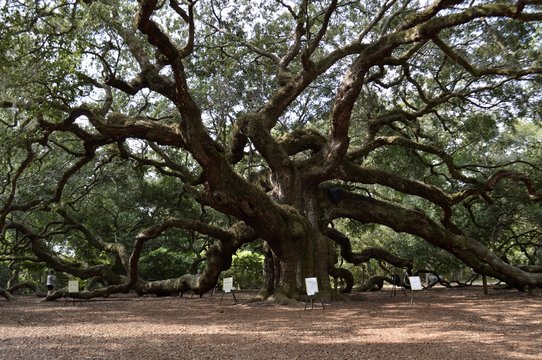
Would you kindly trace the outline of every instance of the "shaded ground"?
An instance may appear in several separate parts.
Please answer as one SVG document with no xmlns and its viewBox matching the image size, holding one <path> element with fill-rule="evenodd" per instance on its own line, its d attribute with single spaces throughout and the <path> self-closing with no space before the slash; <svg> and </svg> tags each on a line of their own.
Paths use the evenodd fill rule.
<svg viewBox="0 0 542 360">
<path fill-rule="evenodd" d="M 60 301 L 44 303 L 33 297 L 18 297 L 15 303 L 0 299 L 0 359 L 252 359 L 481 359 L 542 359 L 542 291 L 526 293 L 505 290 L 493 290 L 485 297 L 480 288 L 464 289 L 433 289 L 414 293 L 413 301 L 401 292 L 391 298 L 390 291 L 356 294 L 351 302 L 326 304 L 325 311 L 319 306 L 305 312 L 303 302 L 296 306 L 278 306 L 260 303 L 247 304 L 250 293 L 236 294 L 241 303 L 235 304 L 232 297 L 227 295 L 219 306 L 220 296 L 197 298 L 169 297 L 165 298 L 124 296 L 78 303 Z"/>
</svg>

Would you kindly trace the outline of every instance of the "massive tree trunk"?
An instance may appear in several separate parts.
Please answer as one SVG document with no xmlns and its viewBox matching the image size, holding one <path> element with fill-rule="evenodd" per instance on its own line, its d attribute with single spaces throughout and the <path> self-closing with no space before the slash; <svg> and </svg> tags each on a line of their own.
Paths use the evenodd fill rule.
<svg viewBox="0 0 542 360">
<path fill-rule="evenodd" d="M 329 264 L 328 260 L 330 255 L 328 241 L 318 232 L 313 231 L 308 233 L 303 237 L 281 242 L 280 255 L 271 250 L 266 252 L 265 267 L 265 286 L 265 296 L 273 296 L 275 297 L 283 295 L 289 298 L 301 299 L 305 293 L 305 278 L 314 277 L 318 278 L 319 293 L 322 298 L 329 299 L 332 297 L 332 291 L 329 279 Z"/>
<path fill-rule="evenodd" d="M 288 237 L 267 239 L 265 247 L 264 283 L 263 296 L 284 297 L 300 299 L 305 293 L 305 278 L 314 277 L 318 279 L 320 297 L 327 299 L 333 297 L 329 279 L 329 272 L 334 263 L 335 255 L 328 238 L 323 235 L 321 231 L 320 208 L 314 187 L 303 186 L 300 179 L 293 176 L 292 172 L 284 176 L 274 178 L 279 179 L 274 185 L 273 193 L 277 202 L 288 204 L 282 206 L 286 223 Z"/>
</svg>

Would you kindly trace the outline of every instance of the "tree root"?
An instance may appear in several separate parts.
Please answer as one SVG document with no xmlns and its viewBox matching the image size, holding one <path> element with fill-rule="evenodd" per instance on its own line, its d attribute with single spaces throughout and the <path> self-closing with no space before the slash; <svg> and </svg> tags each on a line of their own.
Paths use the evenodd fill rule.
<svg viewBox="0 0 542 360">
<path fill-rule="evenodd" d="M 5 289 L 1 287 L 0 288 L 0 296 L 4 297 L 7 301 L 11 301 L 15 300 L 14 296 L 8 291 Z"/>
</svg>

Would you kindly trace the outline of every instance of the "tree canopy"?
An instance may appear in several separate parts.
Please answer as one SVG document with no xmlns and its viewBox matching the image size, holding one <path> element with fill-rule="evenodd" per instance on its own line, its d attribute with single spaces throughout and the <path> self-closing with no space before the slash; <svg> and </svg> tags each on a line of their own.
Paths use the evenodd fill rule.
<svg viewBox="0 0 542 360">
<path fill-rule="evenodd" d="M 1 177 L 0 200 L 0 262 L 37 263 L 88 281 L 86 298 L 133 290 L 141 294 L 192 290 L 200 295 L 213 288 L 239 248 L 252 243 L 265 255 L 261 297 L 299 297 L 303 292 L 303 278 L 316 276 L 323 297 L 333 297 L 329 276 L 346 279 L 347 291 L 352 287 L 350 271 L 339 265 L 339 259 L 357 266 L 375 258 L 411 272 L 422 266 L 388 248 L 371 246 L 370 236 L 381 236 L 380 225 L 393 230 L 392 240 L 408 249 L 407 233 L 449 253 L 480 274 L 493 276 L 519 289 L 542 286 L 540 263 L 542 239 L 542 1 L 373 0 L 365 1 L 288 1 L 68 0 L 0 1 L 0 147 Z M 165 271 L 154 279 L 162 261 L 178 265 L 178 274 Z M 187 252 L 197 257 L 186 261 Z"/>
</svg>

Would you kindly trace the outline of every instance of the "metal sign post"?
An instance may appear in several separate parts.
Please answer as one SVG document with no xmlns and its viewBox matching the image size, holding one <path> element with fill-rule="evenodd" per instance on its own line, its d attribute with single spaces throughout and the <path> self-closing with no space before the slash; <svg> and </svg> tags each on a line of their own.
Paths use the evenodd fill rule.
<svg viewBox="0 0 542 360">
<path fill-rule="evenodd" d="M 307 308 L 307 306 L 309 299 L 311 304 L 311 309 L 315 308 L 314 307 L 313 297 L 318 293 L 318 284 L 317 279 L 316 277 L 313 277 L 309 278 L 305 278 L 306 291 L 307 295 L 305 301 L 305 305 L 304 312 Z M 325 309 L 325 307 L 322 301 L 320 301 L 322 305 L 322 308 Z"/>
<path fill-rule="evenodd" d="M 70 296 L 73 300 L 73 302 L 75 306 L 76 299 L 77 297 L 82 305 L 82 301 L 80 297 L 75 294 L 79 294 L 79 281 L 77 280 L 69 280 L 68 283 L 68 288 L 66 296 L 65 302 L 69 300 Z"/>
<path fill-rule="evenodd" d="M 236 300 L 235 293 L 233 287 L 233 277 L 228 277 L 230 278 L 224 278 L 223 281 L 223 287 L 222 285 L 223 292 L 222 296 L 220 300 L 219 305 L 221 304 L 225 294 L 227 293 L 231 293 L 236 304 L 237 302 L 237 298 Z"/>
<path fill-rule="evenodd" d="M 411 306 L 413 303 L 413 295 L 415 290 L 422 290 L 421 280 L 419 276 L 408 276 L 411 289 Z"/>
</svg>

